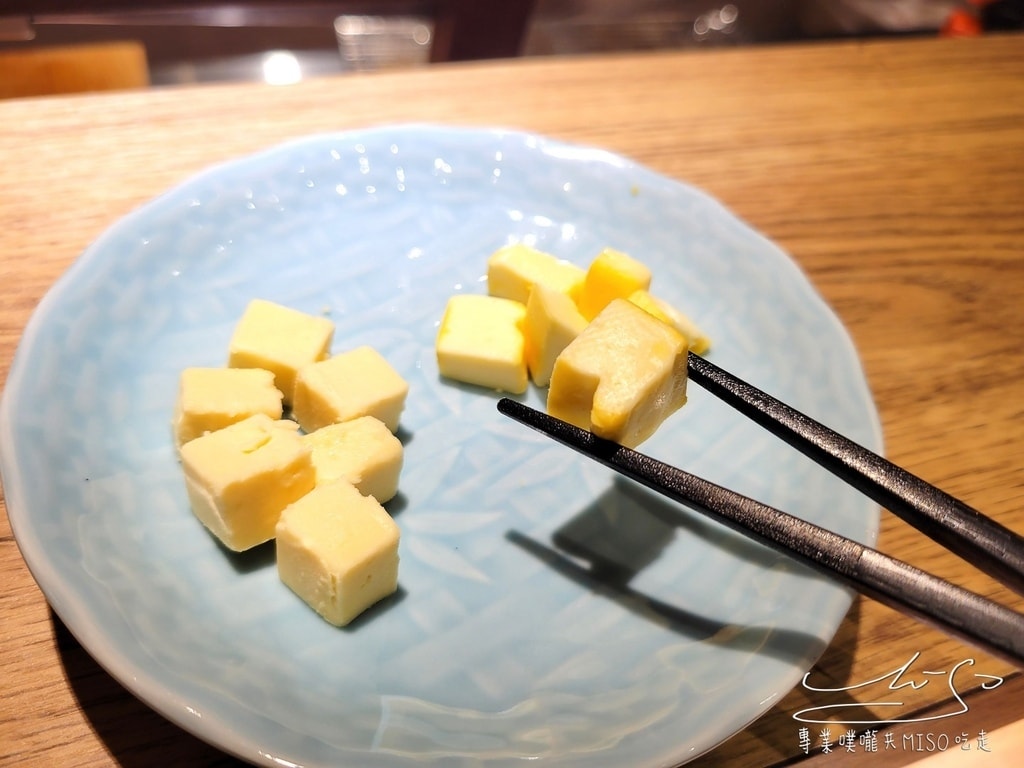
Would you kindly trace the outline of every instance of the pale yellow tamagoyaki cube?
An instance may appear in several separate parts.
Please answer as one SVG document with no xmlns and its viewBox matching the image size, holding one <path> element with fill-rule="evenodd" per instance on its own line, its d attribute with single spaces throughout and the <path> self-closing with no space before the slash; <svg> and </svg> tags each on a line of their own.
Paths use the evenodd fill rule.
<svg viewBox="0 0 1024 768">
<path fill-rule="evenodd" d="M 556 359 L 546 404 L 549 414 L 628 447 L 635 447 L 652 435 L 666 418 L 686 403 L 687 341 L 677 330 L 624 299 L 614 299 Z"/>
<path fill-rule="evenodd" d="M 526 307 L 525 323 L 526 359 L 531 378 L 537 386 L 548 386 L 555 361 L 562 350 L 582 332 L 588 323 L 579 312 L 575 302 L 565 294 L 538 283 L 532 288 Z"/>
<path fill-rule="evenodd" d="M 524 304 L 510 299 L 474 294 L 459 294 L 449 298 L 436 339 L 436 352 L 439 371 L 442 376 L 466 383 L 517 394 L 524 393 L 528 385 L 524 330 L 526 308 Z"/>
<path fill-rule="evenodd" d="M 327 318 L 312 315 L 262 299 L 255 299 L 250 302 L 236 325 L 229 345 L 228 366 L 238 368 L 259 368 L 270 370 L 275 376 L 276 387 L 282 392 L 284 402 L 287 406 L 292 400 L 295 377 L 299 369 L 310 363 L 324 359 L 329 355 L 334 333 L 334 323 Z"/>
<path fill-rule="evenodd" d="M 663 321 L 668 323 L 674 327 L 687 338 L 689 349 L 697 354 L 703 355 L 711 348 L 711 341 L 707 334 L 687 315 L 666 301 L 654 296 L 648 290 L 638 290 L 628 297 L 630 301 Z"/>
<path fill-rule="evenodd" d="M 320 486 L 284 510 L 276 528 L 276 557 L 279 576 L 286 585 L 328 622 L 337 626 L 346 625 L 368 608 L 397 590 L 400 534 L 398 526 L 375 499 L 365 496 L 343 479 Z"/>
<path fill-rule="evenodd" d="M 346 480 L 364 495 L 371 496 L 383 505 L 397 494 L 404 455 L 402 443 L 379 419 L 371 416 L 364 416 L 352 420 L 323 427 L 302 437 L 311 452 L 318 486 L 341 479 Z"/>
<path fill-rule="evenodd" d="M 307 433 L 329 425 L 368 415 L 380 419 L 392 433 L 397 430 L 409 388 L 406 381 L 376 349 L 364 345 L 301 368 L 296 377 L 292 408 L 292 415 Z"/>
<path fill-rule="evenodd" d="M 230 550 L 243 551 L 273 538 L 279 517 L 283 509 L 312 490 L 315 484 L 315 473 L 309 448 L 304 445 L 294 422 L 274 420 L 263 414 L 257 414 L 222 429 L 191 440 L 181 447 L 181 458 L 190 504 L 195 516 Z"/>
<path fill-rule="evenodd" d="M 206 433 L 218 430 L 260 413 L 274 420 L 281 419 L 283 413 L 282 394 L 274 385 L 274 375 L 269 371 L 253 368 L 216 368 L 190 367 L 181 372 L 172 425 L 176 447 Z"/>
<path fill-rule="evenodd" d="M 532 285 L 541 284 L 566 294 L 574 301 L 578 299 L 585 277 L 585 270 L 577 265 L 523 244 L 512 244 L 499 249 L 488 260 L 487 278 L 489 295 L 510 299 L 526 304 Z"/>
<path fill-rule="evenodd" d="M 626 299 L 636 291 L 649 289 L 652 277 L 651 272 L 643 263 L 622 252 L 610 248 L 604 250 L 592 261 L 587 270 L 584 284 L 579 297 L 578 306 L 582 315 L 588 320 L 592 320 L 615 298 Z"/>
</svg>

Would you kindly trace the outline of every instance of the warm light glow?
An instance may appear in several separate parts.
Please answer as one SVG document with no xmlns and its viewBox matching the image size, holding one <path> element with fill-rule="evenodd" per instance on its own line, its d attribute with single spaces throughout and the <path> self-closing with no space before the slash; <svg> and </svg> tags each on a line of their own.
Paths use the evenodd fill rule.
<svg viewBox="0 0 1024 768">
<path fill-rule="evenodd" d="M 262 62 L 263 76 L 266 83 L 274 85 L 285 85 L 299 82 L 302 78 L 301 66 L 295 55 L 287 51 L 273 51 L 265 54 Z"/>
</svg>

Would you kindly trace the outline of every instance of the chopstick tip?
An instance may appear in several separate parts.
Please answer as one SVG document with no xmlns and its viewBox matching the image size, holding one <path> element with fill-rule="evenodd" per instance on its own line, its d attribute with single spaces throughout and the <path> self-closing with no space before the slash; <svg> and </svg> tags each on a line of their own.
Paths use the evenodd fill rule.
<svg viewBox="0 0 1024 768">
<path fill-rule="evenodd" d="M 588 447 L 592 450 L 595 442 L 603 442 L 591 432 L 564 421 L 523 403 L 503 396 L 497 403 L 497 408 L 500 413 L 513 419 L 524 425 L 577 449 Z"/>
</svg>

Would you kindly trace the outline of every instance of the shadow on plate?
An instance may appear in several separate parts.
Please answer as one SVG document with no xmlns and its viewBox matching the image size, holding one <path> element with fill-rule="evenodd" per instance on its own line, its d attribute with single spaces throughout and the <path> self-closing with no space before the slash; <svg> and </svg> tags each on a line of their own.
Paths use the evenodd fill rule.
<svg viewBox="0 0 1024 768">
<path fill-rule="evenodd" d="M 338 628 L 341 632 L 354 632 L 366 624 L 374 621 L 377 616 L 392 609 L 407 598 L 408 593 L 400 584 L 395 592 L 382 599 L 366 609 L 351 621 L 348 625 Z"/>
<path fill-rule="evenodd" d="M 506 533 L 507 539 L 563 575 L 637 613 L 660 623 L 666 622 L 676 631 L 694 640 L 707 641 L 747 652 L 757 652 L 795 663 L 820 656 L 826 645 L 814 635 L 773 626 L 740 626 L 707 617 L 639 591 L 630 584 L 635 576 L 656 559 L 682 529 L 706 542 L 707 546 L 728 550 L 732 556 L 768 567 L 779 557 L 762 545 L 726 530 L 637 484 L 622 478 L 616 478 L 611 487 L 598 499 L 556 531 L 549 546 L 514 530 Z"/>
<path fill-rule="evenodd" d="M 230 564 L 238 574 L 242 575 L 275 566 L 276 562 L 276 545 L 273 539 L 241 552 L 233 551 L 224 546 L 210 531 L 206 532 L 214 539 Z"/>
<path fill-rule="evenodd" d="M 401 513 L 408 505 L 408 499 L 400 490 L 394 497 L 382 505 L 391 517 L 395 517 Z"/>
</svg>

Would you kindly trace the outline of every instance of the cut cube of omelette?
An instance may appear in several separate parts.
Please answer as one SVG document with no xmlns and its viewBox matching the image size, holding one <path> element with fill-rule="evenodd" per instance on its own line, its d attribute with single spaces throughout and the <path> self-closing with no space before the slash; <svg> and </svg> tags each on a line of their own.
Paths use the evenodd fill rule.
<svg viewBox="0 0 1024 768">
<path fill-rule="evenodd" d="M 538 283 L 532 288 L 526 307 L 525 325 L 526 357 L 528 370 L 533 381 L 538 386 L 545 386 L 549 384 L 555 360 L 562 350 L 583 331 L 588 323 L 579 312 L 574 302 L 565 294 Z"/>
<path fill-rule="evenodd" d="M 368 608 L 397 590 L 400 534 L 398 526 L 375 499 L 361 494 L 355 487 L 342 479 L 319 487 L 284 509 L 276 528 L 276 549 L 278 572 L 281 580 L 305 602 L 331 624 L 343 627 Z"/>
<path fill-rule="evenodd" d="M 514 244 L 499 249 L 489 258 L 487 273 L 489 295 L 514 300 L 526 305 L 532 286 L 540 284 L 565 294 L 574 301 L 578 299 L 585 277 L 585 270 L 579 266 L 523 244 Z"/>
<path fill-rule="evenodd" d="M 282 393 L 285 406 L 292 402 L 295 377 L 299 369 L 310 363 L 324 359 L 328 356 L 334 333 L 334 324 L 326 318 L 312 315 L 262 299 L 254 299 L 248 305 L 236 326 L 229 344 L 228 366 L 235 368 L 259 368 L 271 371 L 275 377 L 275 385 Z"/>
<path fill-rule="evenodd" d="M 676 330 L 626 299 L 614 299 L 556 359 L 547 400 L 548 414 L 628 447 L 635 447 L 652 435 L 665 419 L 686 403 L 688 341 Z"/>
<path fill-rule="evenodd" d="M 315 485 L 315 473 L 309 449 L 301 442 L 296 423 L 289 421 L 275 421 L 262 413 L 192 440 L 181 446 L 181 457 L 191 509 L 200 521 L 230 550 L 243 551 L 273 538 L 276 524 L 283 509 L 310 491 Z"/>
<path fill-rule="evenodd" d="M 371 416 L 365 416 L 323 427 L 303 436 L 303 441 L 311 450 L 317 485 L 322 485 L 340 479 L 346 480 L 364 495 L 371 496 L 382 504 L 396 496 L 404 453 L 402 443 L 379 419 Z"/>
<path fill-rule="evenodd" d="M 261 412 L 274 420 L 281 419 L 283 413 L 282 394 L 274 385 L 274 375 L 269 371 L 253 368 L 212 368 L 193 367 L 182 370 L 172 424 L 176 447 L 204 434 L 221 429 Z"/>
<path fill-rule="evenodd" d="M 440 375 L 454 380 L 516 394 L 524 393 L 528 385 L 524 330 L 526 307 L 521 302 L 499 297 L 469 294 L 459 294 L 449 298 L 436 339 L 436 352 Z"/>
<path fill-rule="evenodd" d="M 329 425 L 368 415 L 377 418 L 393 432 L 397 430 L 408 392 L 408 384 L 380 353 L 370 346 L 364 345 L 303 367 L 296 374 L 292 415 L 307 433 Z"/>
<path fill-rule="evenodd" d="M 625 299 L 638 290 L 646 290 L 650 288 L 652 276 L 648 267 L 625 253 L 609 248 L 602 251 L 592 262 L 586 272 L 584 283 L 577 302 L 581 314 L 588 320 L 594 319 L 613 299 L 620 298 Z"/>
<path fill-rule="evenodd" d="M 710 339 L 695 322 L 682 312 L 664 300 L 654 296 L 648 290 L 638 290 L 628 297 L 630 301 L 661 320 L 671 325 L 687 338 L 690 350 L 699 355 L 705 354 L 711 347 Z"/>
</svg>

